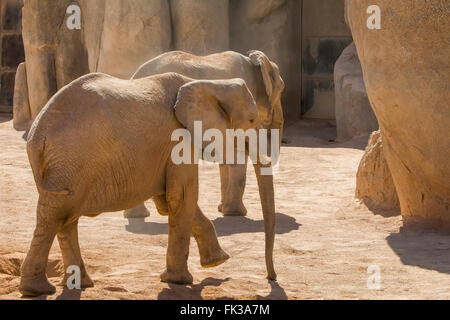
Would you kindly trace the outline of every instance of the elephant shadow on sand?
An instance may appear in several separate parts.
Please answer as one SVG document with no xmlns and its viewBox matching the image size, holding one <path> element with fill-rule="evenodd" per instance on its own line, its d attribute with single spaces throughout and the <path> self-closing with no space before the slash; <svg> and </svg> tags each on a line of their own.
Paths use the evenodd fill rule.
<svg viewBox="0 0 450 320">
<path fill-rule="evenodd" d="M 235 234 L 264 232 L 264 220 L 255 220 L 245 217 L 219 217 L 212 221 L 216 230 L 217 236 L 227 236 Z M 128 223 L 125 227 L 128 232 L 138 234 L 159 235 L 168 233 L 168 223 L 146 222 L 144 218 L 134 218 L 132 219 L 128 219 Z M 301 225 L 292 217 L 282 213 L 276 213 L 276 234 L 285 234 L 299 229 Z"/>
<path fill-rule="evenodd" d="M 178 299 L 181 297 L 186 300 L 203 300 L 202 292 L 205 287 L 219 287 L 224 283 L 230 280 L 230 278 L 220 279 L 209 277 L 197 284 L 187 285 L 168 284 L 168 288 L 164 288 L 158 295 L 158 300 L 169 300 Z M 257 295 L 255 300 L 270 300 L 274 299 L 279 300 L 287 300 L 287 295 L 283 288 L 275 281 L 269 281 L 271 289 L 270 293 L 266 296 Z M 217 300 L 233 300 L 233 298 L 226 296 L 214 298 Z"/>
</svg>

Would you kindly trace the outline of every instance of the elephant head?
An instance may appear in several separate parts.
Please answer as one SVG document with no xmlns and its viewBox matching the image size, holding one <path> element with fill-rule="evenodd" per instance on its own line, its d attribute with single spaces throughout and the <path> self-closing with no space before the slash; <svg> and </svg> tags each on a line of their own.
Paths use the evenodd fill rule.
<svg viewBox="0 0 450 320">
<path fill-rule="evenodd" d="M 217 129 L 222 133 L 223 137 L 227 137 L 226 129 L 240 129 L 244 130 L 253 129 L 258 130 L 262 128 L 256 104 L 251 93 L 242 79 L 232 79 L 228 80 L 200 80 L 189 82 L 180 88 L 175 106 L 175 115 L 179 122 L 194 136 L 194 121 L 202 121 L 203 130 Z M 263 175 L 260 170 L 264 165 L 259 160 L 254 162 L 264 218 L 266 246 L 266 265 L 269 279 L 275 280 L 276 276 L 273 264 L 273 251 L 275 232 L 275 212 L 273 178 L 271 175 Z"/>
<path fill-rule="evenodd" d="M 279 69 L 275 62 L 271 62 L 263 52 L 254 50 L 248 52 L 249 57 L 253 65 L 257 66 L 260 68 L 263 81 L 268 100 L 268 104 L 265 113 L 260 109 L 260 115 L 262 123 L 266 127 L 271 125 L 273 121 L 278 121 L 282 127 L 283 117 L 281 103 L 281 96 L 285 87 L 285 85 L 281 77 Z"/>
</svg>

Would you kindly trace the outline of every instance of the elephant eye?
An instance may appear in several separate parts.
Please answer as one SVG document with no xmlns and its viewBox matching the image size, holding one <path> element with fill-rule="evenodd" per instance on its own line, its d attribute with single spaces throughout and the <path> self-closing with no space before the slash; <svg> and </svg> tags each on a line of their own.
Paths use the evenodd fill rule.
<svg viewBox="0 0 450 320">
<path fill-rule="evenodd" d="M 255 120 L 256 119 L 250 119 L 249 122 L 253 124 Z"/>
</svg>

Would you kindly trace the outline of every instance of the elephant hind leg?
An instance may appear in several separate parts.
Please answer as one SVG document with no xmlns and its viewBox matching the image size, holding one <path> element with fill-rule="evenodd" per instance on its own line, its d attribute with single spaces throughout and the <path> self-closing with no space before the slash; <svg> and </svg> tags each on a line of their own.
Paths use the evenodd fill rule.
<svg viewBox="0 0 450 320">
<path fill-rule="evenodd" d="M 48 255 L 57 232 L 62 224 L 59 213 L 61 211 L 38 202 L 37 213 L 37 222 L 32 241 L 27 255 L 21 267 L 21 281 L 19 287 L 19 291 L 25 296 L 38 296 L 44 294 L 52 294 L 56 292 L 55 288 L 48 280 L 46 274 L 46 268 L 48 260 Z"/>
<path fill-rule="evenodd" d="M 59 243 L 62 253 L 65 271 L 65 275 L 63 280 L 60 285 L 66 285 L 69 275 L 67 271 L 70 266 L 76 266 L 80 269 L 81 275 L 81 287 L 84 288 L 93 287 L 93 282 L 89 276 L 87 272 L 81 255 L 78 238 L 78 218 L 76 221 L 64 226 L 58 231 L 57 235 Z"/>
<path fill-rule="evenodd" d="M 124 213 L 124 217 L 128 219 L 135 218 L 145 218 L 150 216 L 150 213 L 148 209 L 146 208 L 144 203 L 130 209 L 125 210 Z"/>
</svg>

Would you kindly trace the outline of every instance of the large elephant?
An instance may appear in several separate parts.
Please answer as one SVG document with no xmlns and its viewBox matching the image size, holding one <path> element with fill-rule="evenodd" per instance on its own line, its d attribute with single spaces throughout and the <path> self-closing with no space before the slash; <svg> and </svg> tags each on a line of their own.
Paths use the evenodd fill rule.
<svg viewBox="0 0 450 320">
<path fill-rule="evenodd" d="M 194 235 L 198 245 L 202 266 L 211 267 L 222 263 L 230 257 L 219 246 L 213 225 L 203 214 L 198 205 L 198 165 L 184 163 L 177 165 L 171 155 L 176 142 L 171 138 L 174 131 L 181 128 L 192 130 L 194 120 L 201 120 L 204 129 L 218 128 L 223 134 L 227 128 L 260 129 L 257 107 L 243 79 L 207 81 L 198 81 L 173 73 L 164 74 L 137 80 L 122 80 L 100 73 L 93 73 L 79 78 L 58 92 L 47 104 L 34 121 L 28 137 L 27 150 L 39 194 L 37 209 L 37 223 L 30 248 L 21 268 L 21 281 L 19 289 L 23 295 L 53 294 L 55 289 L 48 281 L 45 271 L 50 248 L 56 234 L 60 244 L 65 268 L 75 265 L 81 269 L 81 287 L 88 287 L 93 285 L 84 265 L 79 249 L 77 229 L 80 216 L 95 216 L 104 212 L 124 210 L 155 196 L 167 207 L 169 218 L 169 228 L 166 271 L 161 275 L 161 281 L 179 283 L 191 283 L 193 279 L 187 268 L 190 234 Z M 273 182 L 271 176 L 257 175 L 260 183 L 270 183 L 273 187 L 262 194 L 264 215 L 274 216 Z M 266 261 L 270 279 L 276 277 L 273 267 L 272 256 L 274 233 L 274 219 L 267 226 L 268 247 Z M 255 166 L 258 172 L 262 165 L 257 162 Z"/>
<path fill-rule="evenodd" d="M 221 79 L 242 78 L 246 83 L 256 102 L 263 127 L 269 129 L 279 129 L 281 140 L 284 121 L 281 103 L 281 96 L 284 89 L 284 84 L 277 65 L 269 60 L 263 52 L 254 50 L 249 52 L 248 57 L 236 52 L 229 51 L 205 56 L 198 56 L 178 51 L 165 53 L 153 59 L 141 66 L 132 77 L 136 79 L 165 72 L 176 72 L 195 79 Z M 220 165 L 221 189 L 221 203 L 218 209 L 226 216 L 245 216 L 247 211 L 242 201 L 246 180 L 247 165 Z M 150 214 L 143 204 L 126 211 L 124 215 L 128 218 L 146 217 Z M 262 186 L 262 188 L 272 188 L 272 186 Z M 157 208 L 159 204 L 155 201 Z"/>
</svg>

